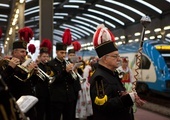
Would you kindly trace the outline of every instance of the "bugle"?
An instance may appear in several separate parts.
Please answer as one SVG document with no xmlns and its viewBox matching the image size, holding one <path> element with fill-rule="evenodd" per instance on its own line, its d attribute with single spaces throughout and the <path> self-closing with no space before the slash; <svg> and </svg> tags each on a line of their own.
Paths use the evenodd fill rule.
<svg viewBox="0 0 170 120">
<path fill-rule="evenodd" d="M 82 78 L 82 76 L 77 72 L 76 74 L 74 70 L 73 70 L 71 71 L 70 72 L 70 73 L 73 78 L 73 79 L 77 80 L 78 77 L 80 82 L 81 83 L 82 83 L 86 81 L 86 78 Z M 70 64 L 70 62 L 64 59 L 66 63 L 66 65 Z"/>
</svg>

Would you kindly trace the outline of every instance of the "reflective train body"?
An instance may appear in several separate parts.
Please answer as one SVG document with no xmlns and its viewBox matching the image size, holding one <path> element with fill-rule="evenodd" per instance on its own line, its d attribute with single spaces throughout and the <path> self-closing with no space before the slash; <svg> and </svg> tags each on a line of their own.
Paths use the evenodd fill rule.
<svg viewBox="0 0 170 120">
<path fill-rule="evenodd" d="M 148 92 L 148 90 L 150 90 L 157 93 L 168 96 L 170 97 L 170 43 L 166 41 L 158 40 L 146 40 L 145 42 L 144 40 L 142 51 L 141 62 L 139 63 L 138 76 L 137 73 L 135 71 L 137 67 L 136 64 L 136 57 L 139 47 L 139 42 L 135 42 L 126 44 L 127 45 L 122 45 L 118 46 L 118 49 L 121 57 L 128 57 L 129 61 L 129 65 L 132 70 L 134 75 L 136 75 L 137 81 L 137 92 Z M 88 56 L 96 55 L 94 51 L 86 51 L 91 54 Z M 79 53 L 79 55 L 86 54 L 88 53 L 83 52 L 85 53 Z"/>
</svg>

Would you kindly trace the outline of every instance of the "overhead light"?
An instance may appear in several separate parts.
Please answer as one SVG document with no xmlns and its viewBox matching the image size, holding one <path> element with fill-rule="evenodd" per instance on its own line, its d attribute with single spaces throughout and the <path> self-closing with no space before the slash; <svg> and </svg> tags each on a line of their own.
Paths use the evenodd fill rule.
<svg viewBox="0 0 170 120">
<path fill-rule="evenodd" d="M 26 13 L 30 11 L 32 11 L 36 9 L 39 9 L 39 6 L 36 6 L 25 10 L 24 12 Z"/>
<path fill-rule="evenodd" d="M 68 13 L 55 13 L 55 15 L 64 16 L 68 16 Z"/>
<path fill-rule="evenodd" d="M 9 16 L 1 14 L 0 13 L 0 17 L 8 18 L 7 17 Z"/>
<path fill-rule="evenodd" d="M 168 2 L 170 2 L 170 0 L 165 0 Z"/>
<path fill-rule="evenodd" d="M 111 19 L 124 26 L 125 25 L 124 22 L 121 21 L 114 17 L 104 13 L 103 12 L 92 9 L 88 9 L 88 11 L 102 15 Z"/>
<path fill-rule="evenodd" d="M 102 22 L 104 22 L 104 19 L 98 17 L 90 14 L 83 14 L 81 15 L 87 16 L 93 18 Z"/>
<path fill-rule="evenodd" d="M 165 25 L 164 30 L 169 30 L 170 28 L 170 26 L 166 26 Z"/>
<path fill-rule="evenodd" d="M 109 11 L 112 12 L 113 12 L 129 20 L 133 22 L 135 22 L 135 20 L 131 17 L 119 11 L 109 7 L 97 4 L 95 6 Z"/>
<path fill-rule="evenodd" d="M 150 36 L 150 39 L 155 39 L 155 36 Z"/>
<path fill-rule="evenodd" d="M 162 35 L 157 35 L 157 38 L 162 38 Z"/>
<path fill-rule="evenodd" d="M 64 8 L 79 8 L 79 6 L 77 5 L 63 5 Z"/>
<path fill-rule="evenodd" d="M 147 16 L 145 14 L 134 8 L 120 2 L 111 0 L 105 0 L 103 1 L 107 2 L 120 6 L 129 10 L 143 17 L 143 16 Z"/>
<path fill-rule="evenodd" d="M 53 18 L 58 19 L 64 19 L 64 17 L 62 16 L 53 16 Z"/>
<path fill-rule="evenodd" d="M 26 16 L 34 13 L 39 12 L 39 8 L 38 10 L 33 10 L 35 11 L 28 12 L 24 14 Z"/>
<path fill-rule="evenodd" d="M 120 36 L 121 39 L 125 39 L 125 36 Z"/>
<path fill-rule="evenodd" d="M 73 29 L 74 29 L 87 35 L 90 36 L 90 34 L 83 29 L 78 28 L 74 26 L 66 24 L 64 24 L 62 25 Z"/>
<path fill-rule="evenodd" d="M 133 40 L 136 42 L 140 40 L 138 39 Z"/>
<path fill-rule="evenodd" d="M 0 21 L 7 21 L 7 19 L 0 18 Z"/>
<path fill-rule="evenodd" d="M 0 3 L 0 7 L 9 7 L 9 5 L 7 4 Z"/>
<path fill-rule="evenodd" d="M 162 10 L 161 10 L 158 8 L 147 2 L 142 0 L 135 0 L 135 1 L 140 3 L 152 9 L 160 14 L 162 14 Z"/>
<path fill-rule="evenodd" d="M 69 0 L 70 3 L 86 3 L 86 1 L 80 0 Z"/>
<path fill-rule="evenodd" d="M 76 18 L 82 20 L 95 24 L 97 26 L 100 24 L 96 22 L 86 18 L 78 16 L 76 16 Z"/>
<path fill-rule="evenodd" d="M 140 36 L 140 32 L 137 32 L 133 35 L 136 36 Z"/>
<path fill-rule="evenodd" d="M 160 32 L 161 30 L 161 28 L 158 28 L 154 29 L 154 32 Z"/>
<path fill-rule="evenodd" d="M 31 0 L 26 0 L 26 3 L 33 1 Z"/>
<path fill-rule="evenodd" d="M 119 40 L 119 37 L 115 37 L 115 40 Z"/>
<path fill-rule="evenodd" d="M 24 3 L 25 0 L 19 0 L 20 3 Z"/>
<path fill-rule="evenodd" d="M 145 33 L 145 34 L 149 34 L 150 32 L 150 30 L 146 30 Z"/>
<path fill-rule="evenodd" d="M 113 24 L 107 21 L 105 21 L 105 23 L 113 28 L 115 28 L 117 27 Z"/>
<path fill-rule="evenodd" d="M 89 30 L 88 28 L 81 25 L 76 25 L 76 26 L 86 30 L 87 31 L 93 34 L 94 34 L 94 30 L 93 32 L 90 28 Z"/>
<path fill-rule="evenodd" d="M 71 21 L 82 24 L 88 27 L 92 28 L 96 30 L 96 27 L 93 26 L 84 22 L 74 19 L 71 19 Z"/>
<path fill-rule="evenodd" d="M 61 3 L 59 2 L 54 2 L 53 5 L 57 5 Z"/>
</svg>

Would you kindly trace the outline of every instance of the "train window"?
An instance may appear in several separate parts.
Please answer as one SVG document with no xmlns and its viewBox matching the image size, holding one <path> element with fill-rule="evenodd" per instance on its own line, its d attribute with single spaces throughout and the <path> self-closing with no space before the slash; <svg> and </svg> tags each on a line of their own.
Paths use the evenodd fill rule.
<svg viewBox="0 0 170 120">
<path fill-rule="evenodd" d="M 140 62 L 139 69 L 149 69 L 151 64 L 151 63 L 147 57 L 143 55 L 141 56 L 142 60 L 142 61 Z"/>
</svg>

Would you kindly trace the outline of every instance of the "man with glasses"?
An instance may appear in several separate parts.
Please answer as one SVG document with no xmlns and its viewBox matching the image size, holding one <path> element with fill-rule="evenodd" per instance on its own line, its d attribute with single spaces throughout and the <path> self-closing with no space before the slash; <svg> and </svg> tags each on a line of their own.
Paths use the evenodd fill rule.
<svg viewBox="0 0 170 120">
<path fill-rule="evenodd" d="M 95 48 L 97 54 L 99 58 L 98 66 L 96 70 L 92 76 L 90 80 L 91 87 L 90 90 L 93 108 L 93 120 L 134 120 L 133 115 L 132 109 L 131 107 L 133 106 L 134 102 L 138 105 L 140 106 L 144 104 L 144 100 L 143 102 L 138 96 L 136 92 L 132 92 L 128 93 L 125 90 L 125 89 L 118 76 L 118 73 L 114 71 L 119 67 L 120 62 L 120 58 L 118 50 L 114 42 L 114 37 L 112 33 L 103 25 L 100 25 L 94 34 L 93 39 L 93 44 Z"/>
</svg>

